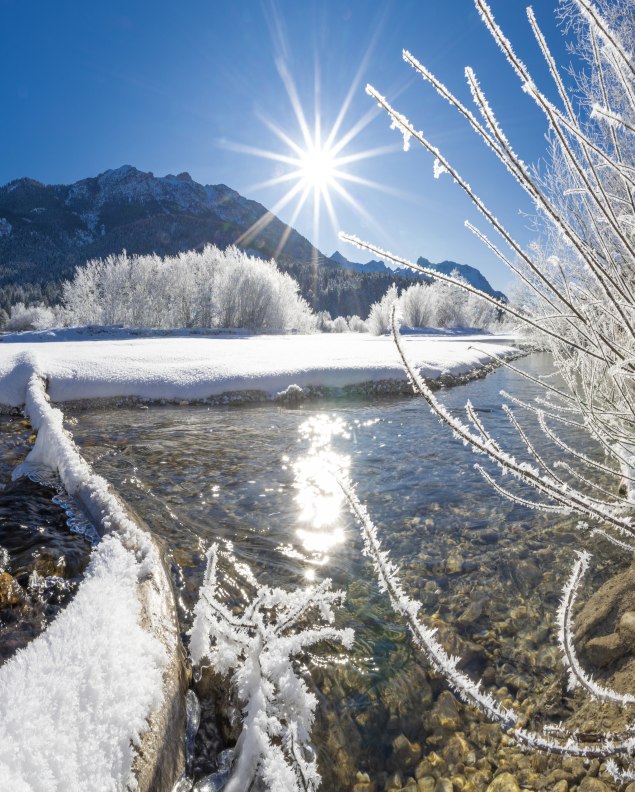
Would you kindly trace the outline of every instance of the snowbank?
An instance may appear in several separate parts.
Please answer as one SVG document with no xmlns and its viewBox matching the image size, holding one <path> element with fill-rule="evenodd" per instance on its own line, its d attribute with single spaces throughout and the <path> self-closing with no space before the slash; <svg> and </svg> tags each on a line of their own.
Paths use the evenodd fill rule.
<svg viewBox="0 0 635 792">
<path fill-rule="evenodd" d="M 25 462 L 14 471 L 14 477 L 48 468 L 57 471 L 68 493 L 78 500 L 101 532 L 110 534 L 95 548 L 86 577 L 73 600 L 46 631 L 0 668 L 0 788 L 36 792 L 82 792 L 86 789 L 110 791 L 136 788 L 143 792 L 169 790 L 182 767 L 183 677 L 177 621 L 171 585 L 152 537 L 133 519 L 103 478 L 94 474 L 63 427 L 63 414 L 49 404 L 41 374 L 31 373 L 25 393 L 25 409 L 38 436 Z"/>
<path fill-rule="evenodd" d="M 117 538 L 108 536 L 95 551 L 86 577 L 72 602 L 41 636 L 12 658 L 0 670 L 0 777 L 2 789 L 29 792 L 100 790 L 122 790 L 133 779 L 134 743 L 138 745 L 147 725 L 146 716 L 162 702 L 162 674 L 167 655 L 162 644 L 139 625 L 141 606 L 136 594 L 138 568 L 134 556 L 125 550 Z"/>
<path fill-rule="evenodd" d="M 200 400 L 229 392 L 255 390 L 275 394 L 291 385 L 335 388 L 382 380 L 406 381 L 392 338 L 361 334 L 204 337 L 178 334 L 136 338 L 130 331 L 114 329 L 99 333 L 73 330 L 5 336 L 0 344 L 0 405 L 16 407 L 24 404 L 26 384 L 33 369 L 46 378 L 51 399 L 56 402 L 103 398 L 134 397 L 155 400 Z M 485 352 L 469 348 L 473 343 L 502 355 L 515 353 L 509 339 L 492 336 L 416 336 L 404 337 L 406 351 L 425 379 L 436 379 L 445 374 L 460 375 L 492 362 Z"/>
</svg>

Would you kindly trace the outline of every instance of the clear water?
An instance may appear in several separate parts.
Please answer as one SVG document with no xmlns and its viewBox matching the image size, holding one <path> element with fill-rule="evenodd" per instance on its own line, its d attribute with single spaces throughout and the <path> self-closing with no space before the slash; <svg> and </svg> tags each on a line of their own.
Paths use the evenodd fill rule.
<svg viewBox="0 0 635 792">
<path fill-rule="evenodd" d="M 61 488 L 57 482 L 40 483 L 26 479 L 11 482 L 11 474 L 15 466 L 23 461 L 35 438 L 29 424 L 21 418 L 2 415 L 0 419 L 0 665 L 42 631 L 71 599 L 80 582 L 90 554 L 90 543 L 72 527 L 77 515 L 70 517 L 67 511 L 70 501 L 60 497 Z M 83 521 L 79 527 L 94 529 Z"/>
<path fill-rule="evenodd" d="M 370 563 L 363 555 L 359 530 L 346 509 L 321 503 L 322 526 L 302 519 L 307 502 L 295 465 L 308 457 L 307 421 L 328 434 L 335 424 L 346 431 L 331 438 L 329 449 L 350 459 L 350 473 L 402 575 L 407 591 L 423 603 L 427 620 L 437 625 L 445 648 L 464 657 L 464 666 L 502 699 L 514 699 L 532 723 L 536 711 L 557 722 L 570 712 L 556 646 L 554 616 L 575 548 L 586 544 L 573 519 L 539 513 L 500 498 L 473 468 L 477 458 L 441 426 L 421 400 L 406 398 L 365 402 L 308 403 L 295 407 L 273 406 L 120 408 L 73 414 L 68 423 L 85 456 L 166 541 L 179 594 L 184 633 L 188 627 L 205 566 L 204 551 L 214 540 L 232 551 L 236 563 L 247 562 L 261 583 L 291 587 L 328 577 L 348 595 L 338 623 L 355 628 L 355 649 L 345 657 L 330 645 L 306 663 L 321 702 L 314 734 L 325 789 L 351 789 L 358 771 L 367 772 L 381 790 L 397 772 L 404 785 L 417 764 L 394 748 L 393 741 L 402 734 L 415 744 L 413 756 L 441 755 L 447 777 L 458 775 L 485 789 L 506 748 L 500 746 L 500 732 L 448 698 L 444 682 L 431 673 L 408 639 L 407 632 L 377 588 Z M 522 445 L 501 409 L 501 388 L 532 398 L 535 386 L 504 368 L 483 379 L 441 393 L 444 402 L 457 411 L 471 398 L 483 420 L 504 447 L 523 455 Z M 232 742 L 232 730 L 213 718 L 210 708 L 198 738 L 195 767 L 199 775 L 215 769 L 214 753 Z M 628 562 L 606 545 L 588 583 L 596 586 L 609 572 Z M 535 355 L 517 364 L 535 374 L 551 370 L 546 356 Z M 473 753 L 457 758 L 450 749 L 456 731 L 464 735 Z M 224 559 L 221 570 L 229 582 L 237 580 L 236 564 Z M 530 789 L 536 769 L 518 767 Z M 545 458 L 560 458 L 563 452 L 543 445 Z M 582 447 L 572 428 L 560 433 Z M 551 760 L 538 774 L 544 775 L 563 760 Z M 525 422 L 530 436 L 537 436 L 530 416 Z"/>
</svg>

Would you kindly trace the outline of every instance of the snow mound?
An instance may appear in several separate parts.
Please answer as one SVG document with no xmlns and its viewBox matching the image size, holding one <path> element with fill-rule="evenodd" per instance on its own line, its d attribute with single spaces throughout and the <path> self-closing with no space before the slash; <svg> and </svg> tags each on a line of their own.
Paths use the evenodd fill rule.
<svg viewBox="0 0 635 792">
<path fill-rule="evenodd" d="M 90 789 L 106 792 L 124 789 L 128 783 L 134 786 L 132 768 L 135 755 L 134 747 L 147 727 L 146 715 L 159 705 L 162 697 L 162 674 L 167 654 L 161 642 L 140 626 L 140 603 L 136 595 L 139 567 L 133 555 L 124 548 L 117 537 L 105 538 L 94 553 L 86 577 L 74 599 L 42 635 L 6 663 L 0 671 L 0 788 L 33 792 L 81 792 Z"/>
</svg>

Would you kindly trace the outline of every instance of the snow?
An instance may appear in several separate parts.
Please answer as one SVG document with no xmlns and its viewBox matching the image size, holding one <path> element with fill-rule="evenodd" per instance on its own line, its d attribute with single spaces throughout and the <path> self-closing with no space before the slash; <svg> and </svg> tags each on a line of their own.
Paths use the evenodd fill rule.
<svg viewBox="0 0 635 792">
<path fill-rule="evenodd" d="M 125 509 L 104 480 L 92 471 L 63 427 L 63 414 L 48 402 L 42 377 L 33 371 L 26 386 L 25 408 L 38 437 L 25 462 L 14 471 L 14 477 L 47 467 L 57 470 L 67 491 L 78 498 L 99 527 L 113 531 L 94 550 L 87 573 L 74 599 L 45 632 L 0 667 L 0 788 L 36 792 L 79 792 L 86 789 L 117 790 L 135 786 L 133 767 L 137 747 L 148 728 L 148 720 L 164 699 L 164 673 L 175 644 L 161 594 L 160 564 L 151 538 L 127 516 Z M 20 365 L 28 369 L 31 361 L 25 357 Z"/>
<path fill-rule="evenodd" d="M 18 792 L 81 791 L 88 789 L 108 791 L 120 790 L 133 781 L 132 766 L 135 754 L 133 746 L 147 727 L 146 715 L 160 703 L 165 650 L 160 641 L 139 625 L 140 605 L 136 592 L 139 566 L 131 553 L 124 549 L 118 538 L 112 536 L 103 540 L 93 555 L 86 578 L 71 603 L 40 637 L 17 654 L 0 669 L 0 787 Z"/>
<path fill-rule="evenodd" d="M 138 332 L 117 328 L 82 328 L 4 335 L 0 344 L 0 405 L 25 408 L 37 435 L 36 443 L 17 475 L 46 465 L 57 470 L 68 493 L 77 498 L 102 528 L 113 531 L 94 550 L 88 572 L 74 599 L 45 632 L 0 668 L 0 787 L 23 792 L 118 790 L 135 786 L 133 766 L 137 749 L 148 727 L 148 719 L 164 698 L 164 676 L 176 638 L 170 632 L 168 615 L 161 600 L 156 551 L 149 537 L 131 520 L 105 480 L 93 473 L 64 429 L 62 411 L 51 406 L 45 391 L 56 402 L 131 396 L 147 399 L 193 400 L 243 390 L 259 390 L 271 395 L 309 385 L 338 387 L 382 380 L 406 380 L 395 345 L 389 337 L 343 334 L 267 336 L 229 335 L 207 336 L 189 332 Z M 471 343 L 493 347 L 498 356 L 516 352 L 507 339 L 484 336 L 411 336 L 401 339 L 424 377 L 466 373 L 491 361 L 486 351 L 471 348 Z M 150 630 L 142 626 L 148 613 L 153 615 Z"/>
<path fill-rule="evenodd" d="M 389 336 L 375 337 L 364 334 L 328 334 L 265 336 L 233 335 L 204 336 L 185 332 L 144 334 L 118 328 L 83 328 L 5 335 L 0 344 L 0 405 L 15 407 L 24 404 L 26 385 L 34 369 L 47 379 L 49 394 L 54 402 L 127 397 L 155 400 L 199 400 L 232 392 L 255 390 L 271 395 L 285 390 L 291 385 L 336 388 L 384 380 L 405 381 L 406 377 L 393 341 Z M 489 347 L 502 356 L 516 352 L 509 337 L 413 335 L 402 338 L 408 354 L 424 378 L 436 379 L 445 374 L 460 375 L 476 369 L 492 361 L 484 350 Z"/>
</svg>

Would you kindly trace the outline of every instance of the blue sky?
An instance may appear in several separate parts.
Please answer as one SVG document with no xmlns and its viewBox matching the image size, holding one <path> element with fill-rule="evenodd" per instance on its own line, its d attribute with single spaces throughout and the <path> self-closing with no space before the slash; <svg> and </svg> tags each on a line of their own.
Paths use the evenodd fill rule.
<svg viewBox="0 0 635 792">
<path fill-rule="evenodd" d="M 338 137 L 362 120 L 366 122 L 342 151 L 342 156 L 380 148 L 384 153 L 348 164 L 346 171 L 361 179 L 383 185 L 385 190 L 343 181 L 357 208 L 332 191 L 337 226 L 409 258 L 450 259 L 478 266 L 496 287 L 506 287 L 510 280 L 506 271 L 463 226 L 464 218 L 485 225 L 449 177 L 433 178 L 432 158 L 417 146 L 404 154 L 400 138 L 363 90 L 368 81 L 391 100 L 459 166 L 465 177 L 525 244 L 535 233 L 531 228 L 531 206 L 484 146 L 400 57 L 406 47 L 468 102 L 462 68 L 472 66 L 516 149 L 528 163 L 545 155 L 545 124 L 482 25 L 470 0 L 276 0 L 190 0 L 186 3 L 58 0 L 0 0 L 2 69 L 0 73 L 0 184 L 26 175 L 47 183 L 68 183 L 127 163 L 159 175 L 188 171 L 199 183 L 223 183 L 272 208 L 294 183 L 264 184 L 289 168 L 282 162 L 246 153 L 248 147 L 281 154 L 293 154 L 272 130 L 272 124 L 299 144 L 303 138 L 281 75 L 281 63 L 290 77 L 310 126 L 318 109 L 323 129 L 328 132 L 350 92 L 350 101 Z M 524 2 L 492 0 L 492 9 L 525 61 L 536 68 L 536 80 L 553 97 L 553 91 L 525 18 Z M 338 248 L 351 260 L 366 260 L 370 257 L 340 241 L 323 206 L 317 233 L 310 199 L 293 225 L 328 255 Z M 554 19 L 555 0 L 538 0 L 532 4 L 558 58 L 570 62 Z M 278 212 L 288 222 L 294 214 L 294 200 Z"/>
</svg>

